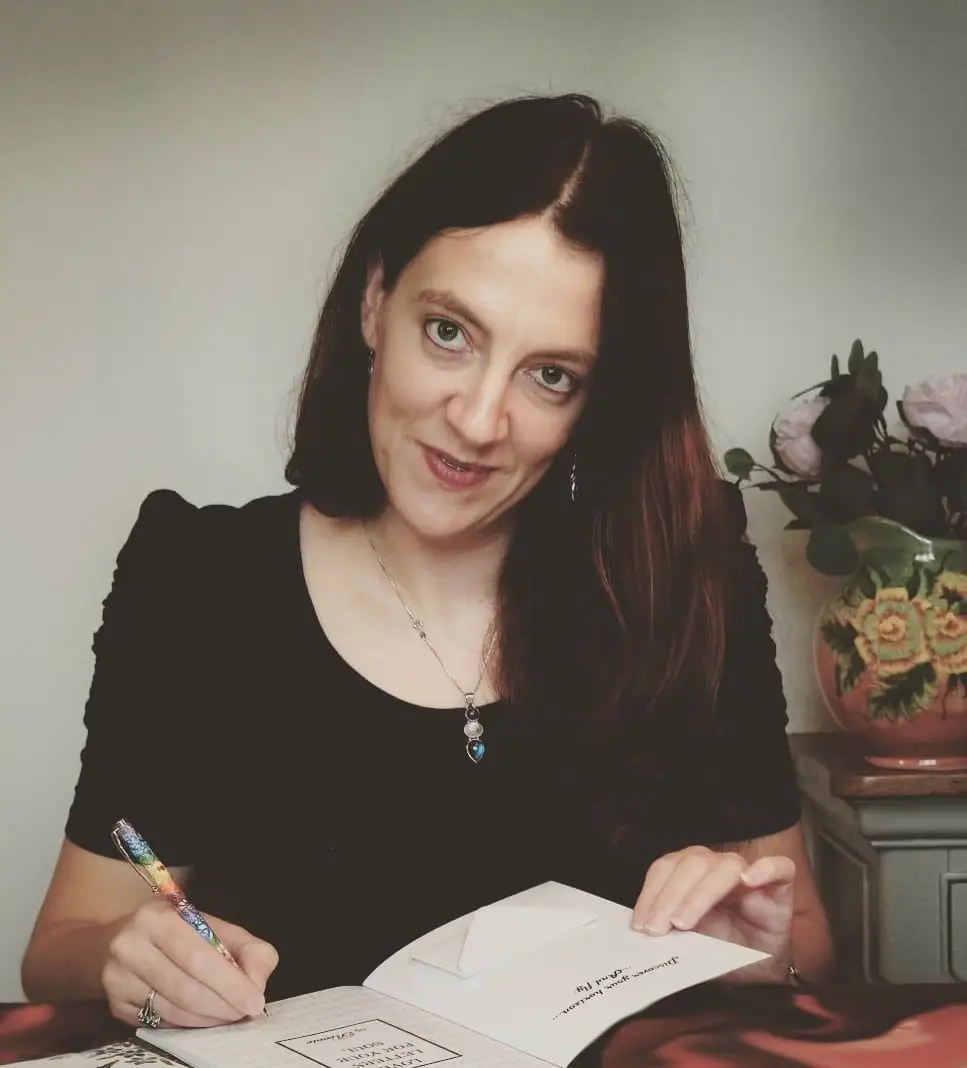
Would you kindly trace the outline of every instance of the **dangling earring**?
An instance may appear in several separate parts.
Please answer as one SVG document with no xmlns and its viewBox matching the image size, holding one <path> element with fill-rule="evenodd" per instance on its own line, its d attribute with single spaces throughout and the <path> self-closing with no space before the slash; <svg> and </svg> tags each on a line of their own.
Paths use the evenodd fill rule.
<svg viewBox="0 0 967 1068">
<path fill-rule="evenodd" d="M 368 351 L 367 363 L 368 369 L 368 373 L 372 375 L 375 359 L 375 355 L 374 351 L 371 347 Z"/>
<path fill-rule="evenodd" d="M 576 498 L 577 483 L 576 472 L 576 454 L 575 452 L 572 462 L 569 481 L 570 487 L 570 499 L 573 505 Z"/>
</svg>

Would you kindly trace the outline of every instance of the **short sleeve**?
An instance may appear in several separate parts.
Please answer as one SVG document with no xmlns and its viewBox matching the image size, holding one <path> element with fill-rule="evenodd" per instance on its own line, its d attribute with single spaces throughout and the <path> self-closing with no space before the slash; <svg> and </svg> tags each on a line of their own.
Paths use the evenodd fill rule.
<svg viewBox="0 0 967 1068">
<path fill-rule="evenodd" d="M 744 537 L 733 545 L 732 576 L 726 620 L 726 645 L 723 672 L 714 714 L 714 741 L 709 759 L 709 790 L 701 835 L 705 844 L 744 841 L 784 831 L 800 819 L 800 799 L 787 734 L 787 709 L 767 602 L 767 580 L 754 547 Z"/>
<path fill-rule="evenodd" d="M 81 767 L 65 829 L 66 837 L 78 846 L 101 855 L 117 857 L 110 833 L 117 819 L 127 818 L 170 865 L 191 864 L 193 857 L 190 814 L 197 799 L 198 770 L 188 736 L 200 710 L 194 707 L 192 677 L 198 669 L 195 621 L 201 594 L 197 576 L 199 510 L 172 491 L 158 490 L 144 500 L 136 522 L 118 556 L 111 589 L 103 604 L 102 622 L 94 637 L 95 669 L 85 709 L 86 740 L 81 755 Z"/>
</svg>

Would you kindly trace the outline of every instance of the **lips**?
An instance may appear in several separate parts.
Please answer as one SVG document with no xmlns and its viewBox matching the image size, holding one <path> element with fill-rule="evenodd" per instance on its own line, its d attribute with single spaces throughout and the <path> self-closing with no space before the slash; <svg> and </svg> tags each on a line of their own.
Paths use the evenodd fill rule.
<svg viewBox="0 0 967 1068">
<path fill-rule="evenodd" d="M 454 489 L 466 489 L 481 485 L 495 469 L 491 467 L 466 461 L 446 452 L 423 445 L 422 449 L 425 461 L 430 471 L 445 488 Z"/>
</svg>

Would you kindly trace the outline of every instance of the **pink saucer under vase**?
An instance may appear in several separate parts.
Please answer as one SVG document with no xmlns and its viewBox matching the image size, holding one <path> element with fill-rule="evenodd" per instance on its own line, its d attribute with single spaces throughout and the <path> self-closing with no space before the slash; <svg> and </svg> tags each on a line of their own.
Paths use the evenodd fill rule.
<svg viewBox="0 0 967 1068">
<path fill-rule="evenodd" d="M 924 538 L 894 522 L 873 516 L 850 525 L 861 563 L 838 595 L 821 610 L 814 629 L 813 654 L 818 681 L 830 713 L 869 763 L 887 769 L 955 771 L 967 770 L 967 542 Z"/>
</svg>

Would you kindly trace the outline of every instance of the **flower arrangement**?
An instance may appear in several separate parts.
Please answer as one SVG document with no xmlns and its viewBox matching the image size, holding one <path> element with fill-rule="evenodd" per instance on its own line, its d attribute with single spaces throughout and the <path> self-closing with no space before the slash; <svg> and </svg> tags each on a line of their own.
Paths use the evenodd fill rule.
<svg viewBox="0 0 967 1068">
<path fill-rule="evenodd" d="M 810 530 L 806 556 L 814 568 L 829 575 L 850 575 L 841 595 L 828 604 L 817 623 L 816 656 L 822 682 L 828 679 L 828 703 L 845 722 L 913 722 L 927 709 L 941 722 L 954 710 L 967 713 L 967 374 L 930 378 L 905 390 L 896 408 L 907 435 L 900 439 L 889 431 L 885 416 L 888 400 L 875 352 L 865 353 L 859 339 L 851 347 L 845 370 L 834 354 L 828 379 L 797 395 L 798 406 L 774 420 L 768 437 L 774 465 L 760 465 L 745 449 L 730 449 L 724 463 L 739 485 L 776 493 L 793 515 L 787 527 Z"/>
<path fill-rule="evenodd" d="M 927 538 L 967 539 L 967 373 L 931 378 L 906 388 L 896 408 L 908 436 L 900 439 L 889 432 L 885 416 L 888 398 L 875 352 L 865 353 L 860 339 L 852 344 L 845 370 L 833 354 L 829 378 L 795 396 L 809 398 L 774 420 L 768 438 L 774 466 L 761 465 L 742 447 L 725 452 L 725 466 L 741 486 L 776 492 L 793 516 L 788 528 L 810 530 L 806 556 L 816 569 L 831 576 L 851 573 L 857 565 L 857 553 L 846 528 L 851 521 L 873 514 L 890 519 Z M 766 477 L 752 482 L 755 473 Z"/>
</svg>

